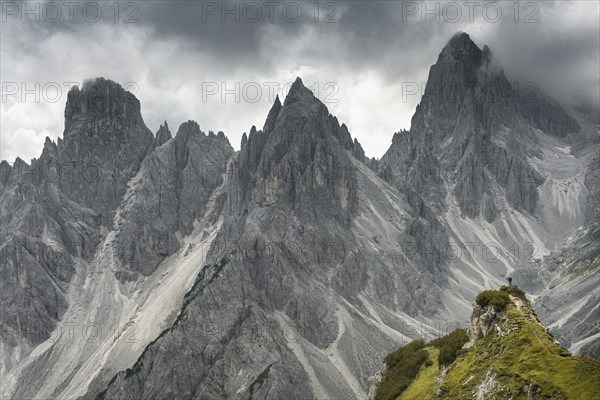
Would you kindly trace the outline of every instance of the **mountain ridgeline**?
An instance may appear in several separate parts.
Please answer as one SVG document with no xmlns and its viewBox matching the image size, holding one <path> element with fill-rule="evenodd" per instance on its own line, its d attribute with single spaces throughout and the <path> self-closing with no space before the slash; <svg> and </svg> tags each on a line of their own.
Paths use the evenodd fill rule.
<svg viewBox="0 0 600 400">
<path fill-rule="evenodd" d="M 390 148 L 380 160 L 368 159 L 360 144 L 298 78 L 282 101 L 277 97 L 261 130 L 253 126 L 242 138 L 240 150 L 235 152 L 224 133 L 203 132 L 196 121 L 183 122 L 173 136 L 166 121 L 153 136 L 142 120 L 140 102 L 116 83 L 99 77 L 71 90 L 67 98 L 64 136 L 55 143 L 47 138 L 40 159 L 0 163 L 0 317 L 1 398 L 41 398 L 122 399 L 163 398 L 193 399 L 368 398 L 372 379 L 385 356 L 400 344 L 439 336 L 440 329 L 462 327 L 471 312 L 471 300 L 483 289 L 499 286 L 507 273 L 536 298 L 534 306 L 562 344 L 574 352 L 598 356 L 598 299 L 590 289 L 599 285 L 598 201 L 598 126 L 545 95 L 530 99 L 514 89 L 486 46 L 481 51 L 464 32 L 449 41 L 430 70 L 427 89 L 412 119 L 411 129 L 394 134 Z M 437 360 L 453 363 L 489 350 L 476 342 L 465 354 L 458 354 L 459 333 L 437 347 L 418 342 L 409 349 L 415 366 L 404 392 L 414 391 L 423 374 L 438 380 Z M 450 374 L 441 386 L 426 380 L 418 389 L 449 396 L 472 364 Z M 488 387 L 504 388 L 503 372 L 489 365 Z M 500 352 L 498 357 L 514 356 L 517 347 Z"/>
</svg>

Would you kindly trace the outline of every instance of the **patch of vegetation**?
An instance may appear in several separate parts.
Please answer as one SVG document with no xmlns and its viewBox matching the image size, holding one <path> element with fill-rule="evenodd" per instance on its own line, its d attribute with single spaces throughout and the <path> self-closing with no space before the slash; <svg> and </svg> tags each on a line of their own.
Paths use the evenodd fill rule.
<svg viewBox="0 0 600 400">
<path fill-rule="evenodd" d="M 438 366 L 441 370 L 445 366 L 447 366 L 454 362 L 463 346 L 469 339 L 465 329 L 458 328 L 446 336 L 433 340 L 429 344 L 429 346 L 433 346 L 439 349 L 438 362 Z"/>
<path fill-rule="evenodd" d="M 524 399 L 534 396 L 540 399 L 585 400 L 600 399 L 600 362 L 588 357 L 570 356 L 568 352 L 554 342 L 551 336 L 542 325 L 530 306 L 517 308 L 512 302 L 499 301 L 504 313 L 497 323 L 503 333 L 502 335 L 488 335 L 475 341 L 474 345 L 466 351 L 461 349 L 452 354 L 451 348 L 457 348 L 464 338 L 463 333 L 457 330 L 446 336 L 430 342 L 426 347 L 417 349 L 426 351 L 435 365 L 430 366 L 424 365 L 407 387 L 402 389 L 399 396 L 393 397 L 397 391 L 390 390 L 387 397 L 377 398 L 404 400 L 439 399 L 450 400 L 475 398 L 479 387 L 489 374 L 494 377 L 495 384 L 486 397 L 495 400 Z M 482 305 L 498 304 L 498 295 L 493 293 L 479 297 Z M 442 363 L 439 358 L 444 347 L 448 347 L 448 354 L 455 355 L 455 360 L 449 364 Z M 391 363 L 395 357 L 407 358 L 402 348 L 389 355 Z M 518 296 L 520 292 L 510 289 L 497 291 L 503 296 L 513 295 Z M 391 368 L 382 380 L 382 386 L 386 376 L 395 378 Z M 439 370 L 438 365 L 447 365 L 444 370 Z M 390 382 L 384 383 L 390 387 Z"/>
<path fill-rule="evenodd" d="M 434 365 L 429 359 L 427 351 L 424 349 L 425 343 L 423 339 L 418 339 L 402 347 L 391 353 L 385 358 L 385 362 L 388 367 L 387 372 L 383 375 L 380 383 L 377 388 L 375 400 L 395 400 L 411 383 L 417 376 L 422 366 L 427 363 L 430 366 Z"/>
<path fill-rule="evenodd" d="M 527 301 L 525 291 L 518 287 L 513 285 L 509 286 L 503 285 L 500 289 L 500 291 L 502 291 L 519 298 L 525 301 Z"/>
<path fill-rule="evenodd" d="M 249 398 L 252 399 L 253 397 L 254 392 L 255 388 L 256 387 L 260 388 L 269 375 L 269 372 L 271 368 L 274 363 L 272 363 L 263 371 L 259 374 L 257 378 L 253 381 L 249 387 Z"/>
<path fill-rule="evenodd" d="M 398 398 L 398 400 L 403 400 L 428 399 L 435 398 L 436 392 L 435 384 L 438 378 L 439 372 L 437 359 L 439 352 L 438 348 L 426 346 L 428 347 L 424 348 L 428 351 L 429 359 L 432 360 L 431 365 L 428 366 L 426 362 L 424 369 L 422 368 L 417 377 L 403 393 Z"/>
<path fill-rule="evenodd" d="M 495 372 L 497 384 L 490 398 L 504 399 L 528 398 L 524 389 L 526 385 L 539 387 L 538 398 L 559 399 L 597 399 L 600 392 L 600 363 L 578 357 L 568 357 L 562 348 L 555 343 L 538 322 L 534 314 L 527 310 L 518 310 L 514 307 L 508 307 L 505 312 L 505 319 L 499 322 L 501 329 L 509 334 L 502 336 L 490 335 L 476 341 L 474 346 L 451 366 L 448 375 L 441 388 L 445 399 L 471 398 L 477 387 L 484 380 L 488 371 Z"/>
<path fill-rule="evenodd" d="M 496 312 L 500 312 L 504 311 L 507 305 L 511 303 L 509 295 L 506 291 L 486 290 L 479 293 L 476 298 L 476 304 L 482 307 L 485 307 L 489 305 L 493 306 L 493 307 Z"/>
</svg>

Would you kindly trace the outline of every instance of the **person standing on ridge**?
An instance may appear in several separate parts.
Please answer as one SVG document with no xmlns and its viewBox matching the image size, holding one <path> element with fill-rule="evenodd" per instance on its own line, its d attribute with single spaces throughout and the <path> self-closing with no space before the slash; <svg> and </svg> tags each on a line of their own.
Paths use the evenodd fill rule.
<svg viewBox="0 0 600 400">
<path fill-rule="evenodd" d="M 512 286 L 512 275 L 509 273 L 506 278 L 508 281 L 508 285 L 511 286 Z"/>
</svg>

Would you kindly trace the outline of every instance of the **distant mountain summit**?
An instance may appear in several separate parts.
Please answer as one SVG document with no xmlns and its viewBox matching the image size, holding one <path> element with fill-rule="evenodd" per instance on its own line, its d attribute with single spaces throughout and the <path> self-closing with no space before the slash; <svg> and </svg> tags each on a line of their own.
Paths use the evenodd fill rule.
<svg viewBox="0 0 600 400">
<path fill-rule="evenodd" d="M 440 210 L 447 209 L 446 192 L 451 191 L 464 215 L 471 217 L 483 215 L 489 223 L 498 217 L 504 200 L 517 210 L 533 213 L 539 196 L 537 188 L 545 181 L 537 169 L 529 165 L 528 158 L 539 154 L 539 139 L 535 136 L 538 129 L 554 136 L 558 130 L 561 135 L 576 134 L 580 129 L 578 123 L 566 114 L 558 104 L 539 96 L 525 99 L 518 87 L 513 87 L 500 68 L 491 63 L 491 52 L 487 46 L 481 51 L 466 33 L 457 33 L 448 43 L 441 52 L 435 65 L 431 67 L 424 94 L 411 121 L 411 131 L 395 142 L 382 158 L 383 164 L 408 181 Z M 496 198 L 498 190 L 505 192 L 502 200 Z"/>
</svg>

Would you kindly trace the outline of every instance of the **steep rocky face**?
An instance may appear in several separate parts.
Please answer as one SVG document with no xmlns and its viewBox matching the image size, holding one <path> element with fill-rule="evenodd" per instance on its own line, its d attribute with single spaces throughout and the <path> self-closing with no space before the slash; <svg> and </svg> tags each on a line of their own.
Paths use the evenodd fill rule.
<svg viewBox="0 0 600 400">
<path fill-rule="evenodd" d="M 160 127 L 155 136 L 154 144 L 154 148 L 161 146 L 165 143 L 172 138 L 172 136 L 168 126 L 167 121 L 165 121 Z"/>
<path fill-rule="evenodd" d="M 252 194 L 254 204 L 258 205 L 267 204 L 287 210 L 292 206 L 295 213 L 311 221 L 333 217 L 346 224 L 357 208 L 356 178 L 349 155 L 342 149 L 353 146 L 350 136 L 345 126 L 340 127 L 336 118 L 330 115 L 327 109 L 298 78 L 290 89 L 284 104 L 280 107 L 277 100 L 269 114 L 265 126 L 266 140 L 256 167 L 257 173 Z M 253 161 L 252 155 L 242 150 L 240 157 L 240 165 L 242 169 Z M 309 206 L 318 202 L 319 208 Z M 249 142 L 254 139 L 251 131 Z M 273 121 L 276 112 L 278 117 Z"/>
<path fill-rule="evenodd" d="M 36 345 L 48 339 L 69 306 L 69 283 L 78 270 L 77 265 L 89 263 L 102 236 L 100 225 L 111 226 L 113 213 L 121 200 L 128 181 L 136 172 L 153 138 L 141 119 L 139 101 L 116 83 L 99 78 L 85 83 L 82 89 L 75 87 L 69 92 L 65 115 L 64 140 L 56 144 L 47 138 L 41 156 L 29 165 L 18 158 L 11 168 L 4 160 L 2 170 L 0 250 L 2 260 L 0 270 L 2 341 L 7 344 L 2 355 L 4 372 L 18 360 L 27 354 L 30 346 Z"/>
<path fill-rule="evenodd" d="M 600 335 L 598 331 L 598 322 L 600 318 L 600 309 L 596 289 L 600 284 L 600 216 L 599 212 L 600 194 L 600 158 L 596 155 L 589 165 L 585 178 L 585 185 L 589 192 L 585 206 L 585 224 L 557 251 L 545 258 L 536 283 L 546 287 L 536 304 L 540 316 L 561 343 L 574 352 L 587 354 L 600 359 L 600 344 L 597 339 Z"/>
<path fill-rule="evenodd" d="M 600 143 L 600 138 L 598 138 L 596 143 L 592 144 L 592 149 L 595 149 L 595 156 L 588 167 L 585 177 L 585 184 L 588 190 L 588 195 L 585 207 L 585 212 L 586 224 L 590 226 L 600 224 Z"/>
<path fill-rule="evenodd" d="M 165 121 L 153 139 L 139 117 L 139 103 L 112 82 L 99 79 L 70 94 L 64 140 L 46 142 L 41 158 L 32 162 L 0 163 L 1 249 L 8 262 L 2 264 L 2 329 L 14 338 L 4 350 L 2 367 L 8 382 L 0 394 L 10 398 L 281 398 L 366 398 L 371 376 L 388 350 L 411 339 L 436 336 L 441 325 L 467 320 L 473 293 L 497 284 L 514 268 L 514 279 L 538 292 L 550 286 L 541 279 L 554 270 L 557 283 L 566 276 L 571 283 L 552 292 L 564 294 L 543 300 L 557 315 L 591 292 L 583 307 L 572 315 L 594 325 L 598 301 L 593 298 L 594 268 L 588 269 L 598 242 L 593 230 L 597 178 L 583 172 L 590 159 L 589 139 L 598 133 L 549 101 L 541 107 L 523 106 L 487 49 L 479 50 L 466 35 L 457 35 L 447 45 L 430 71 L 429 88 L 415 114 L 411 131 L 398 132 L 382 161 L 368 160 L 357 140 L 298 79 L 283 102 L 276 98 L 261 131 L 254 127 L 242 137 L 240 151 L 235 154 L 223 132 L 205 134 L 194 120 L 181 124 L 174 138 Z M 560 236 L 585 222 L 578 248 L 564 255 L 577 267 L 564 269 L 562 260 L 542 272 L 537 262 L 565 240 Z M 23 313 L 60 332 L 74 325 L 110 327 L 96 341 L 82 335 L 35 338 Z M 481 309 L 474 315 L 473 332 L 493 334 L 493 310 Z M 580 324 L 575 331 L 578 349 L 592 349 L 595 332 Z M 483 392 L 499 381 L 492 373 L 479 379 Z M 561 328 L 567 337 L 575 320 L 571 318 Z M 520 254 L 522 242 L 539 246 Z M 52 257 L 38 257 L 51 250 Z"/>
<path fill-rule="evenodd" d="M 422 312 L 431 316 L 439 306 L 439 290 L 425 282 L 443 282 L 444 260 L 422 257 L 419 250 L 407 250 L 429 231 L 428 223 L 408 202 L 352 155 L 359 145 L 302 83 L 297 79 L 282 105 L 276 101 L 261 132 L 254 128 L 242 139 L 243 147 L 230 163 L 238 173 L 230 175 L 217 202 L 222 205 L 224 224 L 209 253 L 210 263 L 200 275 L 180 319 L 144 352 L 133 368 L 117 375 L 104 394 L 105 398 L 144 397 L 216 398 L 285 397 L 364 398 L 369 386 L 369 376 L 384 348 L 389 348 L 398 334 L 387 330 L 372 318 L 384 318 L 397 328 Z M 378 223 L 375 212 L 385 215 L 399 209 L 403 215 Z M 180 353 L 182 340 L 191 351 Z M 377 251 L 377 243 L 387 251 Z"/>
<path fill-rule="evenodd" d="M 189 121 L 181 125 L 174 139 L 167 139 L 146 157 L 141 165 L 139 177 L 135 181 L 136 188 L 129 199 L 131 203 L 126 213 L 120 216 L 123 221 L 117 238 L 118 248 L 118 256 L 123 266 L 119 273 L 120 279 L 135 279 L 135 273 L 147 276 L 154 272 L 159 263 L 179 249 L 180 243 L 176 233 L 186 236 L 190 234 L 197 219 L 205 214 L 207 202 L 215 189 L 223 183 L 222 175 L 226 170 L 227 162 L 234 151 L 221 131 L 217 136 L 211 131 L 207 136 L 194 121 Z M 170 136 L 166 123 L 159 131 L 155 140 L 159 141 Z"/>
<path fill-rule="evenodd" d="M 439 211 L 444 211 L 447 205 L 444 198 L 449 191 L 456 199 L 463 214 L 469 217 L 483 216 L 490 222 L 498 217 L 500 203 L 496 199 L 497 185 L 502 188 L 509 203 L 518 211 L 533 212 L 538 199 L 537 188 L 544 180 L 527 162 L 528 151 L 533 151 L 536 141 L 532 126 L 522 117 L 521 102 L 501 69 L 494 64 L 491 52 L 487 46 L 481 51 L 471 40 L 467 34 L 462 33 L 454 36 L 440 54 L 436 63 L 431 67 L 424 95 L 412 119 L 410 131 L 396 134 L 391 147 L 381 160 L 397 176 L 406 175 L 412 187 Z M 559 126 L 577 124 L 564 114 L 565 124 L 544 123 Z M 527 109 L 533 116 L 534 111 Z"/>
<path fill-rule="evenodd" d="M 85 82 L 81 89 L 75 87 L 69 92 L 65 113 L 65 130 L 59 156 L 59 163 L 65 170 L 60 176 L 60 186 L 65 195 L 77 202 L 98 212 L 102 217 L 102 224 L 107 227 L 111 226 L 115 210 L 122 198 L 128 182 L 137 172 L 142 161 L 153 143 L 153 136 L 142 120 L 139 101 L 130 93 L 121 88 L 117 83 L 101 78 Z"/>
<path fill-rule="evenodd" d="M 551 98 L 542 93 L 538 93 L 537 88 L 533 86 L 535 93 L 526 87 L 522 87 L 519 93 L 519 110 L 521 114 L 540 130 L 551 135 L 564 138 L 577 133 L 582 129 L 578 122 L 567 114 L 560 104 Z"/>
<path fill-rule="evenodd" d="M 155 272 L 161 262 L 178 251 L 193 227 L 206 212 L 212 191 L 222 183 L 222 174 L 233 151 L 223 132 L 204 134 L 192 120 L 182 125 L 175 139 L 171 139 L 165 123 L 155 141 L 141 119 L 139 102 L 116 83 L 99 78 L 72 90 L 67 103 L 64 140 L 59 140 L 58 145 L 47 139 L 41 156 L 30 165 L 19 159 L 11 166 L 3 160 L 0 196 L 1 311 L 2 337 L 1 372 L 12 384 L 2 386 L 2 396 L 31 397 L 74 397 L 103 368 L 116 368 L 129 357 L 139 357 L 128 338 L 138 335 L 154 337 L 160 333 L 162 318 L 170 319 L 171 307 L 178 308 L 187 284 L 186 268 L 195 269 L 194 264 Z M 206 252 L 203 242 L 212 239 L 206 233 L 196 241 L 195 258 L 202 259 Z M 98 365 L 96 359 L 102 346 L 108 346 L 113 354 Z M 161 310 L 154 309 L 149 298 L 161 299 Z M 96 329 L 92 340 L 86 335 L 90 327 Z M 122 294 L 119 298 L 113 297 L 116 290 Z M 160 286 L 170 289 L 167 296 Z M 205 222 L 206 230 L 211 229 L 211 223 Z M 36 345 L 40 351 L 31 352 Z"/>
<path fill-rule="evenodd" d="M 597 288 L 600 284 L 600 229 L 597 225 L 588 230 L 582 231 L 565 246 L 544 259 L 543 268 L 537 278 L 544 282 L 546 288 L 541 293 L 535 304 L 541 318 L 560 343 L 571 351 L 578 354 L 586 354 L 596 358 L 600 358 L 599 327 L 600 309 L 597 293 Z"/>
<path fill-rule="evenodd" d="M 513 87 L 495 62 L 489 48 L 479 49 L 466 34 L 459 34 L 451 39 L 431 68 L 425 92 L 412 120 L 411 130 L 394 133 L 392 144 L 378 165 L 379 175 L 402 191 L 417 209 L 427 210 L 439 221 L 450 241 L 452 251 L 440 251 L 440 256 L 453 255 L 449 270 L 453 295 L 464 296 L 466 276 L 481 276 L 481 284 L 488 287 L 512 271 L 515 280 L 539 297 L 540 314 L 573 351 L 594 351 L 589 343 L 594 334 L 598 299 L 585 295 L 596 282 L 594 261 L 596 249 L 594 235 L 597 219 L 597 179 L 598 127 L 571 112 L 567 113 L 557 102 L 540 93 L 533 93 L 522 85 Z M 433 238 L 434 249 L 449 249 L 443 243 L 443 236 L 432 236 L 432 229 L 425 237 Z M 565 310 L 574 310 L 575 318 L 563 320 Z"/>
</svg>

